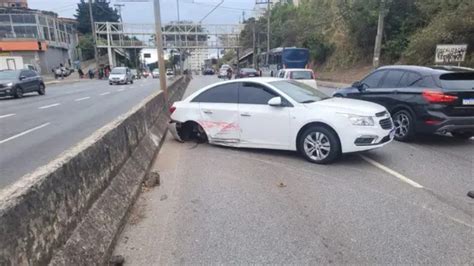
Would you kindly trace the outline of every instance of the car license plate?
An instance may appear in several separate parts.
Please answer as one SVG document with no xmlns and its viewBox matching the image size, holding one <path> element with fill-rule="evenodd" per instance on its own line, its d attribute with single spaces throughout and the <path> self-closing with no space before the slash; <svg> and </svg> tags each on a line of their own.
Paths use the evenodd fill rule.
<svg viewBox="0 0 474 266">
<path fill-rule="evenodd" d="M 474 105 L 474 98 L 469 98 L 471 99 L 463 99 L 463 105 Z"/>
<path fill-rule="evenodd" d="M 249 74 L 249 77 L 255 77 L 255 74 Z"/>
</svg>

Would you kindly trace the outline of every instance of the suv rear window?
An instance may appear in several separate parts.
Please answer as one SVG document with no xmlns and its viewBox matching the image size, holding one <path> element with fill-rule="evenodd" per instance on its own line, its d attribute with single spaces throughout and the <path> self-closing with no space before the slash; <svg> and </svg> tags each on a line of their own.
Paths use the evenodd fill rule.
<svg viewBox="0 0 474 266">
<path fill-rule="evenodd" d="M 442 74 L 438 77 L 441 87 L 445 90 L 474 90 L 474 72 L 462 72 L 458 73 L 450 73 Z"/>
<path fill-rule="evenodd" d="M 296 80 L 301 79 L 306 80 L 310 79 L 314 79 L 313 74 L 311 71 L 293 71 L 291 72 L 290 73 L 291 79 L 295 79 Z"/>
</svg>

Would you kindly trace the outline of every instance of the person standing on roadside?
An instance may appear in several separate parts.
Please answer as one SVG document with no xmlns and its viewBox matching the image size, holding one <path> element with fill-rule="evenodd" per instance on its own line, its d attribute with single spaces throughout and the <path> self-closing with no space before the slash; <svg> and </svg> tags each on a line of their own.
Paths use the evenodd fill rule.
<svg viewBox="0 0 474 266">
<path fill-rule="evenodd" d="M 229 67 L 226 72 L 227 72 L 227 79 L 230 80 L 232 79 L 232 72 L 233 72 L 231 67 Z"/>
</svg>

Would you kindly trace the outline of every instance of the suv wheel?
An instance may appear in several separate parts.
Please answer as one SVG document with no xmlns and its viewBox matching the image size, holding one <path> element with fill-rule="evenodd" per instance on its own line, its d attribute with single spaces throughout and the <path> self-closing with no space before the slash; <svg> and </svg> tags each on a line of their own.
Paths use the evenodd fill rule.
<svg viewBox="0 0 474 266">
<path fill-rule="evenodd" d="M 311 126 L 302 133 L 298 141 L 298 149 L 305 159 L 312 163 L 325 164 L 330 163 L 337 159 L 340 153 L 341 148 L 339 142 L 335 133 L 331 130 L 325 127 L 319 126 Z"/>
<path fill-rule="evenodd" d="M 22 98 L 23 96 L 23 90 L 19 87 L 18 86 L 15 90 L 14 94 L 14 98 Z"/>
<path fill-rule="evenodd" d="M 395 139 L 399 141 L 406 141 L 412 139 L 414 135 L 414 129 L 413 120 L 411 115 L 408 111 L 404 110 L 401 110 L 397 112 L 392 116 L 395 128 Z"/>
<path fill-rule="evenodd" d="M 470 132 L 451 132 L 451 133 L 454 138 L 466 140 L 474 136 L 474 133 Z"/>
<path fill-rule="evenodd" d="M 45 95 L 45 86 L 44 84 L 40 84 L 38 90 L 38 94 L 41 95 Z"/>
<path fill-rule="evenodd" d="M 134 82 L 132 78 L 130 82 L 132 85 Z"/>
</svg>

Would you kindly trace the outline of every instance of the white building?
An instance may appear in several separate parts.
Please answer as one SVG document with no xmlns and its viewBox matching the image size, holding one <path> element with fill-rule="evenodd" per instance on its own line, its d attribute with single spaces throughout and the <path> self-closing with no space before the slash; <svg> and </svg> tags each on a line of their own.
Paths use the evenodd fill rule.
<svg viewBox="0 0 474 266">
<path fill-rule="evenodd" d="M 190 52 L 190 56 L 187 57 L 184 63 L 185 67 L 186 68 L 199 71 L 204 67 L 204 60 L 208 59 L 209 57 L 209 51 L 206 49 L 196 49 Z"/>
</svg>

